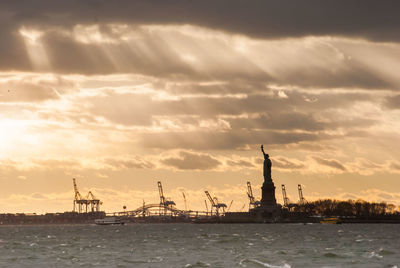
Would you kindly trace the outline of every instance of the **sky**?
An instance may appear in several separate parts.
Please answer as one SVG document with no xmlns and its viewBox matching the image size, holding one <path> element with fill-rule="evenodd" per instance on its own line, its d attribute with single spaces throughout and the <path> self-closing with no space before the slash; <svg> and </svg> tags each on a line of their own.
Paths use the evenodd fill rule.
<svg viewBox="0 0 400 268">
<path fill-rule="evenodd" d="M 86 0 L 47 0 L 27 1 L 3 0 L 0 5 L 0 213 L 19 212 L 41 213 L 71 211 L 74 197 L 72 179 L 76 177 L 79 190 L 84 196 L 90 189 L 103 203 L 103 209 L 109 212 L 134 209 L 145 203 L 158 203 L 157 181 L 162 181 L 165 195 L 173 199 L 179 208 L 184 208 L 182 192 L 186 195 L 189 209 L 204 210 L 205 190 L 231 206 L 230 211 L 243 211 L 248 209 L 246 182 L 251 181 L 256 199 L 261 195 L 263 157 L 259 147 L 263 144 L 272 161 L 272 175 L 276 188 L 277 201 L 283 204 L 280 184 L 285 184 L 291 202 L 298 202 L 297 185 L 302 185 L 305 198 L 310 201 L 322 198 L 359 199 L 400 204 L 400 34 L 400 1 L 351 0 L 254 1 L 234 0 L 140 0 L 136 1 Z"/>
</svg>

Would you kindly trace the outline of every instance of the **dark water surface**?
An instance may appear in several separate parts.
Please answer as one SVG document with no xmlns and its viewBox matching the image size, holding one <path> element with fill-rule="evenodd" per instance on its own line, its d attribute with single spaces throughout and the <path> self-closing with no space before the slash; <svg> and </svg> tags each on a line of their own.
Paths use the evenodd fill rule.
<svg viewBox="0 0 400 268">
<path fill-rule="evenodd" d="M 190 224 L 134 224 L 122 226 L 72 225 L 38 226 L 0 226 L 0 267 L 400 267 L 400 225 L 367 224 L 363 225 L 323 225 L 319 224 L 307 225 L 275 224 L 206 224 L 202 225 Z"/>
</svg>

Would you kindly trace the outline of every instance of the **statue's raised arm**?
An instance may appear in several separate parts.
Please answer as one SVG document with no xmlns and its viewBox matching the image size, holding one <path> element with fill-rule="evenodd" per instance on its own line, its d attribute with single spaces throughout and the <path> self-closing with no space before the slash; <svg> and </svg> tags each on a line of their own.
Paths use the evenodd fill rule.
<svg viewBox="0 0 400 268">
<path fill-rule="evenodd" d="M 264 156 L 265 156 L 264 148 L 262 144 L 261 146 L 261 150 Z"/>
</svg>

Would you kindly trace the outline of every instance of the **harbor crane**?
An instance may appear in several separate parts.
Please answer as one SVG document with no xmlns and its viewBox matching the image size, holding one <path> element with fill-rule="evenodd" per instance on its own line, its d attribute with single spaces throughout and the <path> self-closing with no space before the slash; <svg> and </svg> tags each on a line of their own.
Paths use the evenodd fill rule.
<svg viewBox="0 0 400 268">
<path fill-rule="evenodd" d="M 83 202 L 83 199 L 77 187 L 76 180 L 74 177 L 73 179 L 74 193 L 75 195 L 73 203 L 73 212 L 77 212 L 81 214 L 83 205 L 85 205 L 85 202 Z M 76 211 L 77 210 L 79 211 Z"/>
<path fill-rule="evenodd" d="M 299 204 L 302 205 L 306 204 L 306 201 L 303 195 L 303 193 L 302 189 L 301 184 L 298 184 L 298 188 L 299 200 Z"/>
<path fill-rule="evenodd" d="M 283 200 L 284 202 L 284 207 L 289 207 L 289 198 L 287 197 L 286 188 L 285 190 L 285 185 L 283 184 L 281 185 L 282 189 Z"/>
<path fill-rule="evenodd" d="M 73 178 L 74 193 L 75 195 L 73 203 L 73 212 L 83 213 L 94 212 L 99 212 L 100 210 L 100 206 L 102 203 L 99 199 L 95 197 L 91 191 L 88 192 L 87 196 L 83 197 L 80 193 L 77 187 L 76 180 L 77 179 Z"/>
<path fill-rule="evenodd" d="M 220 209 L 222 208 L 224 214 L 225 212 L 225 208 L 228 206 L 224 203 L 219 203 L 218 199 L 216 197 L 212 198 L 208 191 L 205 191 L 205 193 L 211 204 L 211 214 L 212 216 L 213 208 L 215 208 L 215 213 L 218 218 L 220 214 Z"/>
<path fill-rule="evenodd" d="M 163 191 L 163 187 L 162 186 L 161 181 L 158 181 L 158 187 L 160 199 L 160 209 L 163 208 L 164 208 L 164 214 L 166 214 L 167 210 L 167 208 L 171 208 L 176 205 L 174 201 L 170 200 L 169 198 L 165 198 Z"/>
<path fill-rule="evenodd" d="M 296 204 L 291 203 L 287 195 L 285 185 L 283 184 L 281 185 L 282 189 L 282 193 L 284 204 L 283 208 L 284 207 L 290 210 L 291 208 L 296 207 Z"/>
<path fill-rule="evenodd" d="M 259 206 L 260 205 L 260 201 L 256 201 L 253 195 L 253 193 L 250 181 L 248 181 L 247 184 L 247 193 L 249 200 L 249 210 L 253 209 Z"/>
</svg>

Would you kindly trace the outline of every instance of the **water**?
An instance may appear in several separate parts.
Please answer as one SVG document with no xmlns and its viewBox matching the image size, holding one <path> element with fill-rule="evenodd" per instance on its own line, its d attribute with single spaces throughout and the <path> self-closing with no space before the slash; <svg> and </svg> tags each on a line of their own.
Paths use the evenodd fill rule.
<svg viewBox="0 0 400 268">
<path fill-rule="evenodd" d="M 72 225 L 38 226 L 0 226 L 0 267 L 286 267 L 400 267 L 400 225 L 322 225 L 318 224 L 308 225 L 276 224 L 206 224 L 202 225 L 190 224 L 134 224 L 122 226 Z"/>
</svg>

